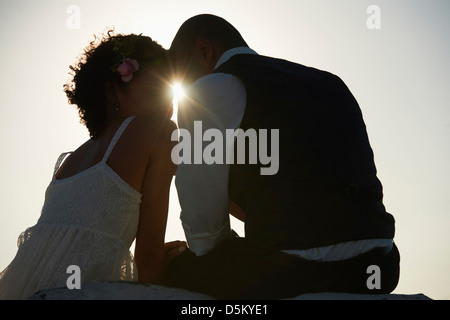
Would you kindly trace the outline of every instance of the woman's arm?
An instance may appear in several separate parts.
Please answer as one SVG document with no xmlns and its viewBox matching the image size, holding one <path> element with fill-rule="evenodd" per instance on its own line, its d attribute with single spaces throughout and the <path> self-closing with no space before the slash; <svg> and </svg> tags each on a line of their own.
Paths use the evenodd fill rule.
<svg viewBox="0 0 450 320">
<path fill-rule="evenodd" d="M 167 220 L 169 201 L 169 194 L 171 182 L 176 169 L 171 159 L 171 151 L 174 143 L 170 140 L 172 131 L 176 129 L 175 124 L 169 126 L 169 128 L 165 128 L 163 133 L 157 137 L 153 148 L 150 154 L 150 158 L 142 187 L 142 201 L 140 209 L 140 216 L 135 248 L 135 259 L 138 270 L 138 281 L 159 284 L 163 283 L 166 263 L 166 256 L 165 235 Z"/>
</svg>

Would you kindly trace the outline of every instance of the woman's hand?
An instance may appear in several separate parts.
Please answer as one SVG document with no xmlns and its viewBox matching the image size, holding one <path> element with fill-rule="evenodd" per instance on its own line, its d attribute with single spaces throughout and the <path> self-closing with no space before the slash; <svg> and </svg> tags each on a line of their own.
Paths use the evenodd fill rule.
<svg viewBox="0 0 450 320">
<path fill-rule="evenodd" d="M 234 202 L 232 202 L 230 208 L 230 214 L 239 220 L 243 222 L 245 222 L 245 212 Z"/>
</svg>

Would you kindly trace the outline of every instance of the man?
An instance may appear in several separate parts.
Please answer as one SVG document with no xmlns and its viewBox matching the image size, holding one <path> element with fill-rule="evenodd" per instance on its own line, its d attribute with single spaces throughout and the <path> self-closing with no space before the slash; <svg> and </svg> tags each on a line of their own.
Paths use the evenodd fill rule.
<svg viewBox="0 0 450 320">
<path fill-rule="evenodd" d="M 176 177 L 176 184 L 182 211 L 181 218 L 189 249 L 169 265 L 166 284 L 210 294 L 222 299 L 274 299 L 291 297 L 302 293 L 325 291 L 362 293 L 389 293 L 395 289 L 399 276 L 399 254 L 394 242 L 394 218 L 386 212 L 382 200 L 382 186 L 377 177 L 373 156 L 359 106 L 345 84 L 336 75 L 283 60 L 262 56 L 250 49 L 238 31 L 224 19 L 211 15 L 200 15 L 187 20 L 180 28 L 170 48 L 177 74 L 188 89 L 187 97 L 179 109 L 180 143 L 191 146 L 191 151 L 183 149 L 179 157 L 185 160 L 179 166 Z M 208 143 L 238 128 L 246 132 L 253 129 L 257 134 L 257 145 L 248 137 L 245 149 L 245 163 L 237 161 L 243 150 L 226 144 L 224 154 L 234 154 L 234 159 L 211 162 L 199 157 L 207 154 Z M 262 174 L 267 162 L 249 160 L 256 147 L 273 151 L 272 160 L 278 164 L 270 173 Z M 229 215 L 230 211 L 245 220 L 245 238 L 236 237 L 230 228 Z M 203 137 L 203 144 L 198 145 L 199 127 L 204 132 L 212 128 L 216 134 Z"/>
</svg>

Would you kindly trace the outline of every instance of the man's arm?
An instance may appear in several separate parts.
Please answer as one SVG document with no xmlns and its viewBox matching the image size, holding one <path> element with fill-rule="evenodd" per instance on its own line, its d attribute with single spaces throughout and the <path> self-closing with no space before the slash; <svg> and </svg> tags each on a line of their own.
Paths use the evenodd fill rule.
<svg viewBox="0 0 450 320">
<path fill-rule="evenodd" d="M 238 128 L 242 120 L 245 109 L 246 97 L 244 85 L 239 79 L 231 75 L 219 74 L 211 74 L 200 79 L 190 87 L 187 95 L 179 105 L 178 116 L 178 127 L 190 133 L 191 141 L 191 164 L 183 163 L 179 164 L 176 176 L 176 185 L 182 212 L 180 216 L 190 250 L 199 256 L 203 255 L 209 252 L 220 243 L 231 236 L 230 222 L 229 218 L 230 200 L 228 193 L 228 182 L 230 166 L 226 164 L 226 151 L 223 152 L 222 163 L 205 164 L 203 154 L 204 148 L 199 149 L 194 146 L 198 139 L 198 123 L 194 134 L 195 121 L 201 121 L 201 135 L 203 141 L 203 133 L 209 129 L 217 129 L 221 134 L 223 147 L 226 148 L 226 129 L 234 129 Z M 207 146 L 215 141 L 215 138 L 211 138 L 211 142 L 207 141 L 203 143 L 203 147 Z M 201 164 L 194 164 L 194 159 L 201 157 Z"/>
</svg>

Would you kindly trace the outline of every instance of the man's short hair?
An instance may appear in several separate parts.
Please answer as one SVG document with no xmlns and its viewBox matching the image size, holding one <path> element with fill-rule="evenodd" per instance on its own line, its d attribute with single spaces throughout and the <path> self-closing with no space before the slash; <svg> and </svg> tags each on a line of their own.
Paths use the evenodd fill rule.
<svg viewBox="0 0 450 320">
<path fill-rule="evenodd" d="M 194 48 L 196 40 L 203 37 L 222 46 L 225 51 L 237 47 L 249 47 L 237 29 L 223 18 L 209 14 L 201 14 L 193 17 L 187 20 L 179 29 L 172 43 L 171 50 L 190 50 Z"/>
</svg>

